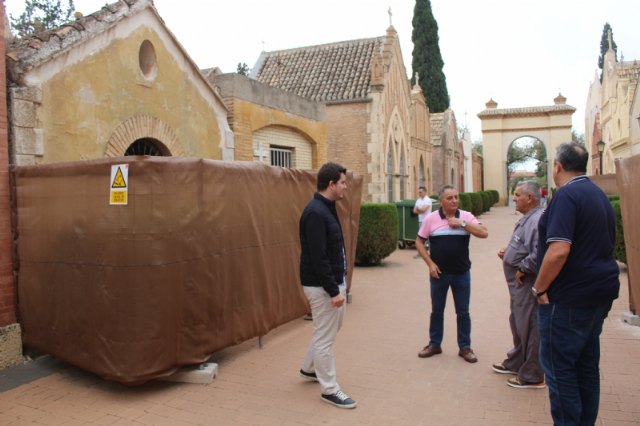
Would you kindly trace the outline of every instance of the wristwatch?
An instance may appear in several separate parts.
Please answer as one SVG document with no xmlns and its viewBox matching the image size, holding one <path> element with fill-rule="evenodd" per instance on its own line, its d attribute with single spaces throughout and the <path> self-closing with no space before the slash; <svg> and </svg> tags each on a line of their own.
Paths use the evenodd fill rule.
<svg viewBox="0 0 640 426">
<path fill-rule="evenodd" d="M 461 228 L 466 228 L 467 224 L 468 223 L 464 220 L 462 220 L 460 224 Z"/>
<path fill-rule="evenodd" d="M 535 297 L 537 298 L 547 293 L 547 290 L 543 291 L 538 291 L 536 287 L 534 285 L 532 288 L 531 286 L 531 291 L 534 296 Z"/>
</svg>

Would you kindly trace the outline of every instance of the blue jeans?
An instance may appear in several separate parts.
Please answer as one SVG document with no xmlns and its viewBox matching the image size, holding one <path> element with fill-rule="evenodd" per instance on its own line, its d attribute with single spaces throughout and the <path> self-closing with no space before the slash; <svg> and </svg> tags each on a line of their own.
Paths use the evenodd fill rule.
<svg viewBox="0 0 640 426">
<path fill-rule="evenodd" d="M 594 425 L 597 418 L 600 392 L 600 380 L 599 371 L 600 349 L 599 337 L 602 331 L 603 323 L 612 305 L 611 301 L 600 306 L 591 308 L 573 308 L 551 304 L 538 306 L 538 324 L 540 335 L 540 360 L 549 390 L 551 413 L 555 426 L 575 425 Z"/>
<path fill-rule="evenodd" d="M 448 290 L 451 287 L 457 318 L 457 338 L 459 348 L 470 348 L 471 321 L 469 312 L 470 294 L 470 271 L 459 274 L 450 274 L 444 273 L 440 274 L 440 278 L 430 278 L 432 308 L 429 331 L 430 337 L 429 345 L 440 348 L 443 337 L 444 321 L 444 313 Z"/>
</svg>

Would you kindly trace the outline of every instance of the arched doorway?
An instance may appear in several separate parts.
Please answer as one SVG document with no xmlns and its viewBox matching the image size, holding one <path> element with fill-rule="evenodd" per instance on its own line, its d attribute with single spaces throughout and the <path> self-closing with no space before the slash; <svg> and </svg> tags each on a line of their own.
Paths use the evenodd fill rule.
<svg viewBox="0 0 640 426">
<path fill-rule="evenodd" d="M 548 157 L 547 150 L 544 143 L 537 138 L 526 136 L 522 136 L 512 141 L 507 151 L 506 166 L 507 175 L 506 177 L 508 198 L 507 203 L 511 201 L 511 196 L 514 192 L 515 188 L 519 182 L 531 180 L 536 182 L 542 187 L 546 187 L 548 183 L 548 177 L 547 173 L 548 167 Z"/>
<path fill-rule="evenodd" d="M 546 160 L 547 176 L 551 175 L 552 162 L 550 157 L 555 154 L 556 147 L 562 143 L 571 142 L 572 115 L 576 108 L 566 104 L 566 98 L 559 94 L 554 100 L 554 105 L 547 106 L 501 109 L 497 108 L 497 103 L 491 99 L 486 105 L 486 109 L 477 115 L 482 121 L 484 167 L 483 172 L 484 186 L 485 190 L 493 189 L 498 191 L 503 205 L 507 205 L 509 196 L 507 189 L 507 154 L 512 142 L 523 136 L 529 136 L 535 138 L 544 144 L 547 156 Z"/>
<path fill-rule="evenodd" d="M 129 118 L 117 126 L 112 133 L 106 145 L 105 154 L 106 157 L 119 157 L 125 155 L 126 152 L 130 152 L 128 155 L 158 155 L 156 154 L 133 154 L 132 152 L 141 152 L 145 150 L 153 152 L 158 152 L 163 156 L 184 156 L 184 149 L 171 127 L 155 117 L 146 115 L 137 115 Z"/>
<path fill-rule="evenodd" d="M 159 141 L 153 138 L 142 138 L 133 142 L 127 149 L 124 154 L 124 156 L 144 155 L 155 156 L 169 156 L 171 155 L 169 151 L 166 146 Z"/>
</svg>

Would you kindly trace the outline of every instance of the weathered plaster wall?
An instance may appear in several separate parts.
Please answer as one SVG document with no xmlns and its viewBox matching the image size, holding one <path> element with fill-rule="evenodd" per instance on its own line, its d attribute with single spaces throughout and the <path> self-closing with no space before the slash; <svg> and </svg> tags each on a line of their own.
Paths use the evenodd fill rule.
<svg viewBox="0 0 640 426">
<path fill-rule="evenodd" d="M 176 57 L 169 52 L 158 35 L 148 27 L 142 26 L 126 38 L 116 39 L 105 48 L 69 66 L 61 62 L 59 71 L 30 91 L 36 92 L 31 103 L 34 113 L 29 113 L 29 104 L 21 108 L 24 117 L 33 118 L 34 128 L 25 127 L 22 131 L 29 133 L 26 137 L 21 139 L 18 131 L 16 135 L 16 156 L 33 154 L 33 163 L 47 163 L 100 158 L 104 157 L 106 144 L 115 129 L 123 122 L 142 114 L 154 117 L 172 129 L 185 156 L 193 156 L 221 160 L 221 137 L 224 133 L 210 103 L 184 73 L 184 69 L 177 62 Z M 154 45 L 157 62 L 157 75 L 155 79 L 145 78 L 139 66 L 139 50 L 143 40 L 148 40 Z M 19 157 L 16 162 L 20 164 L 30 163 L 29 159 Z M 14 95 L 14 104 L 18 99 Z"/>
</svg>

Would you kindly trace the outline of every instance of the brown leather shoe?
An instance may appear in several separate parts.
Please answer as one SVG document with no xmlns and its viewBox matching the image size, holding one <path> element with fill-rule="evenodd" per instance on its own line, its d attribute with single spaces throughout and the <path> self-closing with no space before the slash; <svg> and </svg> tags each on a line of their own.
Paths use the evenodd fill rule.
<svg viewBox="0 0 640 426">
<path fill-rule="evenodd" d="M 466 361 L 470 363 L 476 363 L 478 360 L 476 356 L 471 348 L 464 348 L 460 350 L 458 355 L 464 359 Z"/>
<path fill-rule="evenodd" d="M 423 358 L 427 358 L 435 355 L 443 353 L 441 347 L 437 347 L 429 345 L 425 347 L 418 353 L 418 357 Z"/>
</svg>

